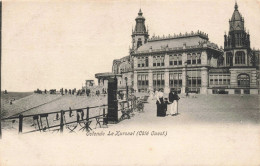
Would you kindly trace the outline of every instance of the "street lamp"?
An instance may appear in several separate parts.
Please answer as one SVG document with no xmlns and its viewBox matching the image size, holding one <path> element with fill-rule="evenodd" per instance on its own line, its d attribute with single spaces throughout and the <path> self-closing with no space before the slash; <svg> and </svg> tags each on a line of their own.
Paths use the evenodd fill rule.
<svg viewBox="0 0 260 166">
<path fill-rule="evenodd" d="M 128 79 L 129 78 L 125 77 L 126 85 L 126 95 L 127 107 L 129 108 L 128 95 L 128 84 L 127 83 Z"/>
<path fill-rule="evenodd" d="M 185 83 L 186 81 L 185 88 L 185 92 L 187 97 L 188 95 L 188 78 L 189 76 L 187 74 L 187 61 L 184 62 L 185 66 L 185 72 L 186 70 L 185 74 L 186 72 L 185 79 Z"/>
<path fill-rule="evenodd" d="M 128 101 L 128 84 L 127 83 L 128 79 L 129 78 L 125 77 L 126 85 L 126 98 Z"/>
</svg>

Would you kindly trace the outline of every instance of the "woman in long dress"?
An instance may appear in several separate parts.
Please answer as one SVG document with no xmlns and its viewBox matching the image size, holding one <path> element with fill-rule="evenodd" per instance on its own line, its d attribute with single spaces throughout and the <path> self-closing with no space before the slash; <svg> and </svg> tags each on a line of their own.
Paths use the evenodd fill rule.
<svg viewBox="0 0 260 166">
<path fill-rule="evenodd" d="M 156 100 L 157 108 L 157 116 L 158 116 L 162 117 L 166 115 L 165 108 L 165 104 L 163 98 L 163 93 L 161 88 L 159 91 L 160 92 L 158 92 L 156 97 L 157 101 Z"/>
</svg>

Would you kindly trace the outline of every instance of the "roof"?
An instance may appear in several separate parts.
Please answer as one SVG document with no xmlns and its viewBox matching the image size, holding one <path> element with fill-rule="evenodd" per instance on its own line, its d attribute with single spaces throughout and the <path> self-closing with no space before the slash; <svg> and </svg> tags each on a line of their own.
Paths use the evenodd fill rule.
<svg viewBox="0 0 260 166">
<path fill-rule="evenodd" d="M 129 54 L 128 56 L 125 56 L 119 59 L 115 59 L 113 60 L 113 64 L 117 62 L 122 62 L 131 60 L 130 59 Z"/>
<path fill-rule="evenodd" d="M 242 17 L 239 11 L 238 10 L 238 6 L 236 2 L 235 4 L 235 8 L 234 6 L 235 9 L 232 16 L 231 21 L 242 21 Z"/>
<path fill-rule="evenodd" d="M 183 47 L 184 44 L 186 44 L 186 46 L 195 46 L 199 45 L 199 42 L 203 42 L 208 39 L 202 38 L 202 37 L 198 35 L 193 35 L 195 36 L 190 36 L 179 38 L 170 38 L 159 40 L 151 40 L 149 41 L 145 44 L 138 48 L 138 51 L 146 51 L 150 49 L 150 48 L 154 50 L 160 49 L 164 47 L 172 48 L 179 47 Z"/>
<path fill-rule="evenodd" d="M 235 10 L 232 16 L 231 21 L 241 21 L 242 19 L 242 17 L 238 10 Z"/>
<path fill-rule="evenodd" d="M 97 73 L 95 74 L 95 78 L 104 77 L 108 77 L 121 76 L 121 74 L 115 74 L 111 72 L 106 72 L 102 73 Z"/>
</svg>

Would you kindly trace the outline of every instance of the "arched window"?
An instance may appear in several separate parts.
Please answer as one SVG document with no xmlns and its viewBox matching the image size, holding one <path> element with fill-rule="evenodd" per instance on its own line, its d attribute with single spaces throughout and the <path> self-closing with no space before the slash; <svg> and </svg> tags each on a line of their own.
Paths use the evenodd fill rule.
<svg viewBox="0 0 260 166">
<path fill-rule="evenodd" d="M 233 54 L 231 52 L 227 52 L 226 57 L 226 65 L 233 66 Z"/>
<path fill-rule="evenodd" d="M 142 44 L 141 38 L 139 38 L 137 42 L 137 48 L 139 48 Z"/>
<path fill-rule="evenodd" d="M 248 74 L 239 74 L 237 78 L 238 86 L 241 87 L 250 87 L 250 78 Z"/>
<path fill-rule="evenodd" d="M 169 65 L 172 66 L 173 64 L 174 56 L 173 55 L 169 55 Z"/>
<path fill-rule="evenodd" d="M 149 66 L 149 62 L 148 57 L 145 57 L 145 67 L 148 67 Z"/>
<path fill-rule="evenodd" d="M 177 65 L 178 61 L 177 54 L 174 54 L 174 65 Z"/>
<path fill-rule="evenodd" d="M 191 54 L 188 54 L 187 57 L 187 64 L 191 64 Z"/>
<path fill-rule="evenodd" d="M 153 56 L 153 66 L 156 66 L 157 61 L 156 56 Z"/>
<path fill-rule="evenodd" d="M 197 64 L 201 64 L 201 53 L 197 53 Z"/>
<path fill-rule="evenodd" d="M 236 51 L 235 60 L 235 64 L 245 64 L 245 53 L 242 51 L 238 51 L 237 53 Z"/>
<path fill-rule="evenodd" d="M 182 65 L 182 54 L 179 54 L 178 57 L 178 61 L 179 65 Z"/>
<path fill-rule="evenodd" d="M 196 54 L 194 52 L 192 55 L 192 64 L 196 64 Z"/>
</svg>

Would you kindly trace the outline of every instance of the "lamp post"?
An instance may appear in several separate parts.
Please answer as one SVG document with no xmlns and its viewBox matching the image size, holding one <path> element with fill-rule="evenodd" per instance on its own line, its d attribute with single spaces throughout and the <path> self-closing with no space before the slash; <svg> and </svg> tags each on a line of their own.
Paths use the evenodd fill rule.
<svg viewBox="0 0 260 166">
<path fill-rule="evenodd" d="M 128 79 L 129 78 L 125 77 L 126 85 L 126 100 L 128 100 L 128 84 L 127 83 Z"/>
<path fill-rule="evenodd" d="M 186 72 L 185 79 L 185 83 L 186 81 L 185 88 L 185 92 L 187 97 L 188 95 L 188 81 L 187 68 L 187 61 L 184 62 L 185 66 L 185 74 Z"/>
<path fill-rule="evenodd" d="M 129 78 L 125 77 L 126 85 L 126 94 L 127 106 L 129 108 L 128 93 L 128 84 L 127 83 L 128 79 Z"/>
</svg>

